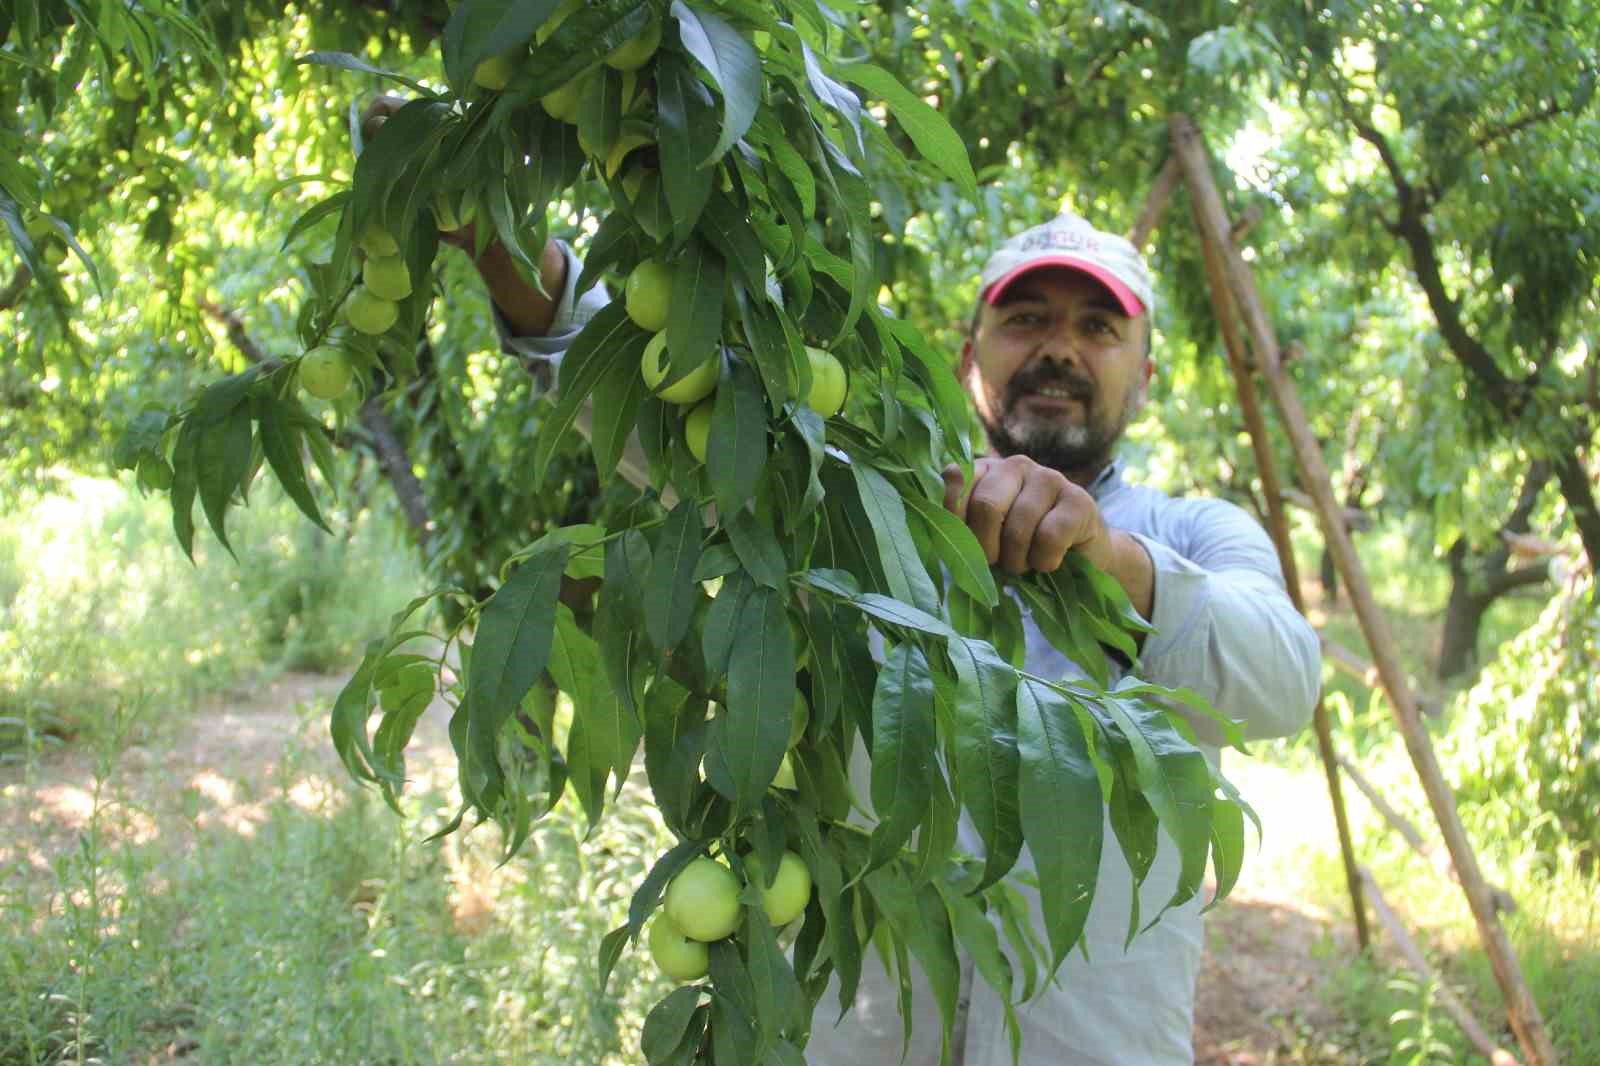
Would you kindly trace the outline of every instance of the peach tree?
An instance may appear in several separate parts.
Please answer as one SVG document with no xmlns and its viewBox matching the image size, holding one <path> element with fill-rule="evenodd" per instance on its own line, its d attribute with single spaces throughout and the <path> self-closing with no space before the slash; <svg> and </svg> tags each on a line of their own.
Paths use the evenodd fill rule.
<svg viewBox="0 0 1600 1066">
<path fill-rule="evenodd" d="M 554 527 L 512 555 L 489 596 L 450 586 L 419 596 L 368 650 L 330 713 L 333 742 L 349 771 L 400 806 L 413 730 L 436 697 L 449 703 L 462 803 L 452 824 L 497 823 L 509 858 L 568 791 L 593 823 L 639 765 L 676 843 L 635 890 L 628 921 L 595 946 L 602 976 L 630 946 L 646 947 L 680 987 L 654 1007 L 640 1037 L 650 1063 L 797 1063 L 830 978 L 848 1010 L 867 950 L 928 975 L 947 1037 L 955 1021 L 960 951 L 1011 1011 L 1039 988 L 1081 938 L 1103 852 L 1119 847 L 1142 881 L 1164 829 L 1182 856 L 1172 907 L 1199 894 L 1209 861 L 1224 896 L 1240 870 L 1247 807 L 1204 758 L 1176 702 L 1237 731 L 1196 697 L 1136 681 L 1141 622 L 1114 581 L 1081 561 L 1019 578 L 992 572 L 970 531 L 943 507 L 942 468 L 971 463 L 970 416 L 948 355 L 882 306 L 875 175 L 932 173 L 969 198 L 978 187 L 963 144 L 936 108 L 862 55 L 854 18 L 814 1 L 461 0 L 443 23 L 433 76 L 395 75 L 348 51 L 309 51 L 301 62 L 392 80 L 410 99 L 358 145 L 354 170 L 291 226 L 287 243 L 311 246 L 331 226 L 331 254 L 315 259 L 296 327 L 298 352 L 214 382 L 176 409 L 146 411 L 122 434 L 116 459 L 151 489 L 170 493 L 176 537 L 192 553 L 199 514 L 224 546 L 229 514 L 267 469 L 312 522 L 324 522 L 311 464 L 333 466 L 323 401 L 345 419 L 370 389 L 403 389 L 416 374 L 419 340 L 443 312 L 436 285 L 444 236 L 505 249 L 535 285 L 554 217 L 586 221 L 580 293 L 607 282 L 615 293 L 563 353 L 552 404 L 523 443 L 525 478 L 538 485 L 583 425 L 601 484 L 632 495 L 598 521 Z M 1042 678 L 1024 669 L 1023 614 L 1086 672 L 1081 679 Z M 1026 845 L 1036 869 L 1044 928 L 1033 929 L 1015 865 Z M 35 255 L 19 211 L 0 208 L 26 257 Z M 984 841 L 981 856 L 956 847 L 963 818 Z M 446 601 L 457 624 L 430 624 L 425 606 Z M 1129 936 L 1159 916 L 1133 912 Z M 1113 660 L 1136 668 L 1113 684 Z"/>
</svg>

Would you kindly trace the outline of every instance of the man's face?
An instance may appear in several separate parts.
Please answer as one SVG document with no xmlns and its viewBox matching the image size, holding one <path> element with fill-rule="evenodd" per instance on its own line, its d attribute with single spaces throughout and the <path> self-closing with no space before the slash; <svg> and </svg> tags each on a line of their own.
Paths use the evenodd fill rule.
<svg viewBox="0 0 1600 1066">
<path fill-rule="evenodd" d="M 981 305 L 975 331 L 964 347 L 960 373 L 996 451 L 1003 455 L 1021 454 L 1071 476 L 1095 474 L 1110 459 L 1112 447 L 1145 401 L 1152 366 L 1147 354 L 1148 314 L 1130 319 L 1107 289 L 1089 276 L 1069 268 L 1046 267 L 1025 274 L 1007 286 L 999 306 Z"/>
</svg>

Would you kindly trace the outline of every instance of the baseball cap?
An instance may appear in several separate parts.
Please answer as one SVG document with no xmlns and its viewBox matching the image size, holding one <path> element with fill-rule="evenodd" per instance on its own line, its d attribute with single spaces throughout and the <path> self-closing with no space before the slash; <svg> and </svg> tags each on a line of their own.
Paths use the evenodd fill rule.
<svg viewBox="0 0 1600 1066">
<path fill-rule="evenodd" d="M 1079 215 L 1065 213 L 1010 238 L 991 256 L 980 276 L 981 297 L 993 306 L 1013 281 L 1036 268 L 1055 266 L 1071 268 L 1090 275 L 1111 291 L 1129 317 L 1135 317 L 1153 310 L 1153 291 L 1150 273 L 1140 253 L 1128 240 L 1118 235 L 1099 231 Z"/>
</svg>

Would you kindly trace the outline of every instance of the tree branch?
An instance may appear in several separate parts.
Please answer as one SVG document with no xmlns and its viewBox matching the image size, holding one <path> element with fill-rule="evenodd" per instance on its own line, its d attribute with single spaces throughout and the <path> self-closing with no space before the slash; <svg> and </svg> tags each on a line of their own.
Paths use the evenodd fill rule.
<svg viewBox="0 0 1600 1066">
<path fill-rule="evenodd" d="M 200 305 L 202 310 L 224 324 L 230 342 L 252 363 L 259 364 L 277 365 L 280 361 L 271 358 L 259 347 L 249 333 L 241 318 L 235 312 L 202 298 Z"/>
<path fill-rule="evenodd" d="M 32 273 L 26 264 L 19 264 L 16 272 L 9 283 L 0 291 L 0 311 L 9 310 L 19 302 L 23 293 L 31 282 L 33 277 Z"/>
<path fill-rule="evenodd" d="M 1525 129 L 1560 115 L 1567 110 L 1565 106 L 1557 103 L 1551 103 L 1545 108 L 1508 124 L 1493 129 L 1474 141 L 1474 149 L 1482 151 L 1499 141 L 1508 138 Z"/>
<path fill-rule="evenodd" d="M 377 396 L 373 395 L 363 403 L 358 416 L 365 431 L 365 436 L 385 475 L 393 486 L 408 524 L 420 544 L 427 544 L 432 528 L 425 492 L 414 473 L 405 447 Z M 208 300 L 201 300 L 201 309 L 224 324 L 230 340 L 250 362 L 262 365 L 276 365 L 279 361 L 268 356 L 253 339 L 238 314 Z"/>
<path fill-rule="evenodd" d="M 1482 596 L 1487 603 L 1518 588 L 1543 584 L 1549 580 L 1549 566 L 1540 564 L 1485 575 Z"/>
<path fill-rule="evenodd" d="M 1357 135 L 1377 150 L 1396 192 L 1399 213 L 1390 228 L 1406 245 L 1411 254 L 1414 271 L 1447 346 L 1458 361 L 1487 393 L 1496 411 L 1509 419 L 1520 412 L 1525 392 L 1503 373 L 1491 354 L 1467 329 L 1461 318 L 1457 304 L 1446 289 L 1433 240 L 1425 221 L 1427 206 L 1407 178 L 1386 137 L 1369 123 L 1351 116 Z"/>
</svg>

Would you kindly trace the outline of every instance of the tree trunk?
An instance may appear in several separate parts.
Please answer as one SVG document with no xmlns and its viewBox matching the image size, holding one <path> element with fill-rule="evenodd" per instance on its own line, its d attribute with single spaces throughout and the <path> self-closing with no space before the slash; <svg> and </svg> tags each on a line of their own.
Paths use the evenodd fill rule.
<svg viewBox="0 0 1600 1066">
<path fill-rule="evenodd" d="M 1444 618 L 1444 626 L 1435 675 L 1443 681 L 1471 670 L 1477 664 L 1477 639 L 1482 619 L 1489 602 L 1471 591 L 1473 581 L 1467 563 L 1466 541 L 1458 539 L 1449 550 L 1449 562 L 1452 580 Z"/>
<path fill-rule="evenodd" d="M 1540 494 L 1554 472 L 1551 461 L 1534 460 L 1525 474 L 1515 507 L 1502 526 L 1496 547 L 1476 554 L 1464 538 L 1455 541 L 1448 553 L 1451 582 L 1435 675 L 1443 681 L 1468 672 L 1478 664 L 1477 644 L 1482 621 L 1490 606 L 1502 596 L 1518 588 L 1541 584 L 1547 579 L 1548 568 L 1542 561 L 1512 569 L 1510 538 L 1528 532 L 1531 515 Z"/>
</svg>

